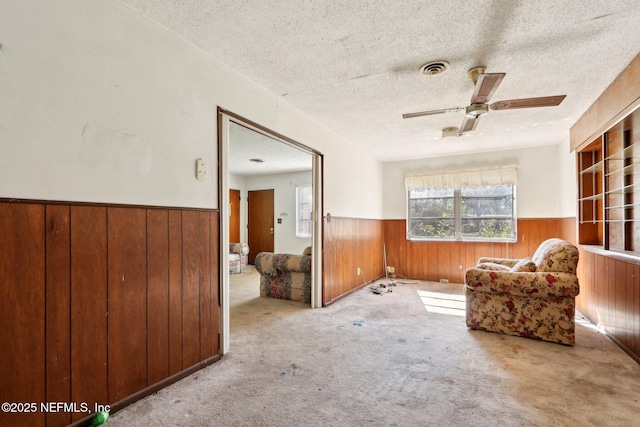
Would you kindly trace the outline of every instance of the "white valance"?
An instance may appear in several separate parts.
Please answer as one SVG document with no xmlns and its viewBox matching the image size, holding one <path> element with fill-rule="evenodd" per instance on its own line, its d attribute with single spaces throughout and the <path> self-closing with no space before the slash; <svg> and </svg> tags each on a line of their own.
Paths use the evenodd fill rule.
<svg viewBox="0 0 640 427">
<path fill-rule="evenodd" d="M 436 189 L 441 188 L 450 188 L 459 189 L 462 187 L 469 187 L 473 188 L 478 187 L 504 185 L 517 185 L 517 166 L 511 165 L 500 167 L 466 170 L 451 172 L 445 172 L 430 174 L 411 176 L 405 177 L 405 186 L 407 191 L 418 189 L 432 188 Z"/>
</svg>

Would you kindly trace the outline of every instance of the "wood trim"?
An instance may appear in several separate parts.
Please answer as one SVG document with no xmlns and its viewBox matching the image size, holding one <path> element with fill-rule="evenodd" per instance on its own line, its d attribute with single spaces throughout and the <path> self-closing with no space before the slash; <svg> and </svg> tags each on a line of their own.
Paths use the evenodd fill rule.
<svg viewBox="0 0 640 427">
<path fill-rule="evenodd" d="M 122 400 L 110 406 L 111 414 L 119 411 L 143 398 L 152 394 L 176 382 L 181 380 L 198 371 L 220 360 L 223 357 L 219 355 L 215 355 L 169 377 L 133 394 Z M 68 427 L 87 427 L 92 425 L 93 414 L 88 416 L 69 425 Z"/>
<path fill-rule="evenodd" d="M 605 250 L 602 246 L 594 245 L 579 245 L 585 251 L 590 252 L 604 256 L 631 264 L 640 265 L 640 257 L 636 255 L 638 253 L 632 252 L 628 253 L 615 251 L 611 250 Z"/>
<path fill-rule="evenodd" d="M 570 151 L 581 149 L 618 122 L 631 112 L 640 106 L 640 55 L 638 55 L 631 62 L 570 129 Z"/>
<path fill-rule="evenodd" d="M 181 211 L 194 211 L 215 212 L 219 212 L 219 208 L 206 208 L 184 207 L 153 205 L 142 205 L 130 204 L 108 203 L 88 202 L 74 201 L 59 201 L 51 200 L 31 199 L 9 198 L 0 198 L 0 203 L 23 204 L 34 204 L 50 206 L 60 205 L 69 206 L 105 207 L 117 207 L 128 208 L 151 209 L 172 210 Z"/>
<path fill-rule="evenodd" d="M 223 114 L 227 115 L 232 121 L 246 127 L 253 128 L 253 130 L 298 148 L 308 153 L 322 156 L 322 153 L 314 149 L 283 135 L 257 123 L 242 116 L 225 109 L 218 107 L 218 118 Z M 218 135 L 218 136 L 220 140 L 220 135 Z"/>
</svg>

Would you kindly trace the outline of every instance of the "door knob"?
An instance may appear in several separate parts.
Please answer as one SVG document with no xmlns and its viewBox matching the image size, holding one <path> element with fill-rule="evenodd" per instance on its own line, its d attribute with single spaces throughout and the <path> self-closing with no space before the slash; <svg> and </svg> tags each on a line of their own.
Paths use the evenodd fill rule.
<svg viewBox="0 0 640 427">
<path fill-rule="evenodd" d="M 274 233 L 274 229 L 272 226 L 270 229 L 270 234 L 273 235 Z"/>
</svg>

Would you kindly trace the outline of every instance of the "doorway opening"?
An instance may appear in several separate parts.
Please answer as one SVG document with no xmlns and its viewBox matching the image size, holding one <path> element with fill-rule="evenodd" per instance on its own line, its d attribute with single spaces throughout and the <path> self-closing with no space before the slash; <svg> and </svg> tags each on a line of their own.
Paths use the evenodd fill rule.
<svg viewBox="0 0 640 427">
<path fill-rule="evenodd" d="M 322 154 L 297 142 L 225 110 L 219 109 L 218 120 L 219 138 L 219 161 L 220 251 L 221 265 L 220 272 L 222 316 L 221 350 L 223 354 L 228 352 L 230 343 L 230 300 L 229 243 L 235 243 L 231 238 L 248 243 L 248 262 L 251 269 L 258 252 L 301 254 L 306 248 L 311 247 L 311 308 L 322 307 Z M 306 194 L 305 203 L 300 202 L 298 194 Z M 306 187 L 306 192 L 298 191 Z"/>
</svg>

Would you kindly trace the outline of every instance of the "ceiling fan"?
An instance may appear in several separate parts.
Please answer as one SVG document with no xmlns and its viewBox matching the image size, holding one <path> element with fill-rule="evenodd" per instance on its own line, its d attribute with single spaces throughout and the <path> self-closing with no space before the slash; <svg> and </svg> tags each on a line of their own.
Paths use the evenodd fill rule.
<svg viewBox="0 0 640 427">
<path fill-rule="evenodd" d="M 474 67 L 468 71 L 468 76 L 475 86 L 470 105 L 466 107 L 458 107 L 404 114 L 403 119 L 454 112 L 465 111 L 465 116 L 461 125 L 457 133 L 458 135 L 475 130 L 478 121 L 480 117 L 488 113 L 489 109 L 494 110 L 500 110 L 555 106 L 559 105 L 567 95 L 562 95 L 532 98 L 528 98 L 499 101 L 493 103 L 489 105 L 490 100 L 505 76 L 505 73 L 485 73 L 485 67 Z"/>
</svg>

